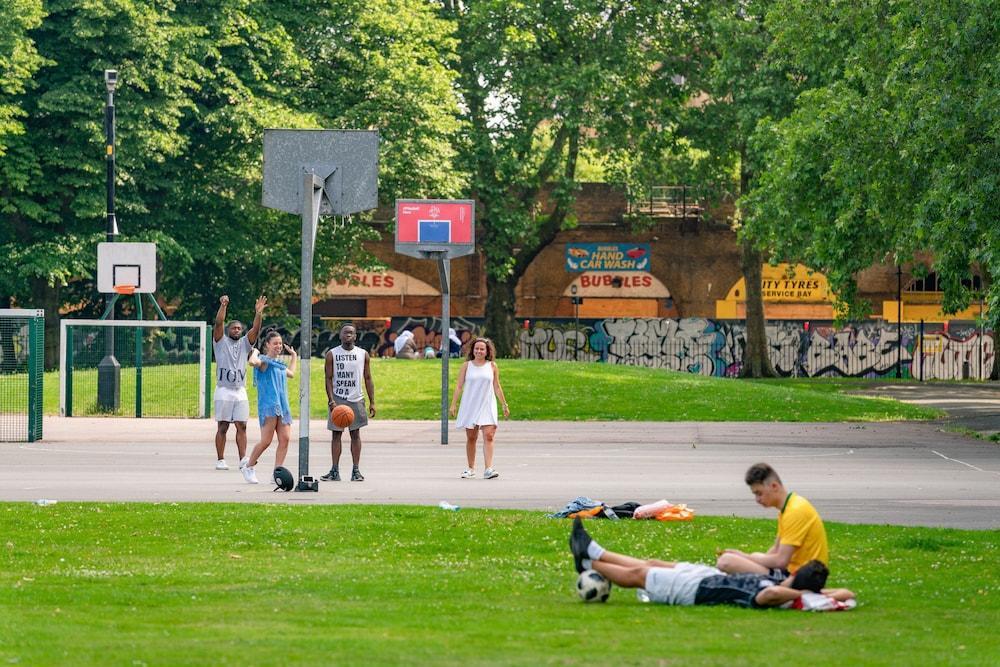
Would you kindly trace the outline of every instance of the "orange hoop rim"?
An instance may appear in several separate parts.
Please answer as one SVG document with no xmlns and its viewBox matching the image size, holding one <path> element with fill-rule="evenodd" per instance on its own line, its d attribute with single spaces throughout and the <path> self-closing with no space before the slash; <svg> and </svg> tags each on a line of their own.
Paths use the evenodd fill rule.
<svg viewBox="0 0 1000 667">
<path fill-rule="evenodd" d="M 127 284 L 125 285 L 118 285 L 114 286 L 115 292 L 121 295 L 130 295 L 134 294 L 136 286 Z"/>
</svg>

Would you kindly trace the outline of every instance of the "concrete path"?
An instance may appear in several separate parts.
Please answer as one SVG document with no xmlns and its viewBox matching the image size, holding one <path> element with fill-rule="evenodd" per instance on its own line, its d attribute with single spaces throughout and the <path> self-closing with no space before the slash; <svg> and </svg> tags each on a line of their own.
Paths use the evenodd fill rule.
<svg viewBox="0 0 1000 667">
<path fill-rule="evenodd" d="M 941 430 L 940 423 L 826 424 L 767 423 L 505 422 L 498 431 L 496 465 L 502 476 L 494 480 L 461 480 L 458 475 L 465 466 L 464 437 L 452 430 L 450 445 L 439 445 L 439 422 L 375 421 L 364 430 L 363 483 L 321 483 L 320 493 L 273 493 L 266 479 L 274 460 L 273 445 L 259 466 L 262 485 L 247 485 L 238 470 L 232 434 L 227 448 L 230 471 L 214 471 L 213 421 L 203 420 L 52 418 L 44 420 L 45 441 L 27 444 L 0 444 L 5 456 L 0 471 L 0 500 L 171 501 L 313 503 L 392 503 L 433 505 L 442 500 L 469 507 L 556 510 L 580 494 L 615 504 L 625 501 L 649 502 L 664 498 L 693 507 L 699 514 L 773 518 L 775 512 L 757 507 L 742 480 L 745 469 L 756 461 L 770 461 L 792 489 L 811 499 L 828 521 L 1000 529 L 1000 445 Z M 317 476 L 329 469 L 329 434 L 318 420 L 311 425 L 310 472 Z M 286 466 L 297 472 L 297 427 Z M 260 431 L 250 424 L 251 447 Z M 349 454 L 345 452 L 341 469 L 350 469 Z"/>
<path fill-rule="evenodd" d="M 942 409 L 948 413 L 948 418 L 941 423 L 975 431 L 986 437 L 1000 433 L 1000 387 L 995 383 L 957 383 L 953 384 L 933 383 L 913 384 L 889 384 L 875 385 L 861 393 L 868 395 L 888 397 L 905 402 Z"/>
</svg>

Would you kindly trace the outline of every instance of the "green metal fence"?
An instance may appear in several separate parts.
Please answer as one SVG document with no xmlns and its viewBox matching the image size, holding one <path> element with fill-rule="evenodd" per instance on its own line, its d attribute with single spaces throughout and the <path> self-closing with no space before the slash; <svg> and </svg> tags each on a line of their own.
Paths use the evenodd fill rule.
<svg viewBox="0 0 1000 667">
<path fill-rule="evenodd" d="M 42 416 L 44 364 L 44 311 L 25 309 L 0 309 L 0 441 L 11 442 L 37 441 L 42 438 Z"/>
<path fill-rule="evenodd" d="M 208 394 L 209 377 L 208 326 L 201 322 L 102 320 L 62 320 L 60 342 L 60 414 L 67 416 L 202 417 L 209 415 Z"/>
</svg>

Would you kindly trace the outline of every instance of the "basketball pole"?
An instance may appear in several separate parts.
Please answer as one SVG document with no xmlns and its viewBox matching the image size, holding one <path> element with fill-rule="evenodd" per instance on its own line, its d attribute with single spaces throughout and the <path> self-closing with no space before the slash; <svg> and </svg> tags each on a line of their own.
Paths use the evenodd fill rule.
<svg viewBox="0 0 1000 667">
<path fill-rule="evenodd" d="M 441 445 L 448 445 L 449 400 L 450 318 L 450 259 L 475 253 L 475 200 L 437 200 L 396 199 L 396 233 L 395 252 L 420 259 L 436 260 L 438 264 L 442 305 L 441 351 L 442 361 L 441 392 Z M 425 225 L 429 234 L 424 236 Z"/>
<path fill-rule="evenodd" d="M 324 180 L 319 178 L 314 172 L 306 171 L 303 178 L 301 280 L 300 313 L 301 311 L 300 342 L 299 411 L 300 410 L 298 483 L 296 491 L 314 490 L 303 488 L 301 480 L 308 475 L 310 414 L 310 376 L 312 305 L 311 299 L 313 282 L 313 262 L 314 246 L 317 233 L 321 200 L 323 195 Z"/>
<path fill-rule="evenodd" d="M 450 346 L 449 341 L 450 315 L 450 260 L 446 252 L 436 253 L 440 277 L 442 301 L 442 343 L 441 348 L 442 364 L 441 417 L 441 445 L 448 445 L 448 429 L 449 413 L 448 409 L 449 369 Z"/>
<path fill-rule="evenodd" d="M 107 93 L 104 124 L 105 129 L 106 177 L 106 242 L 116 242 L 119 232 L 116 219 L 115 206 L 115 173 L 116 169 L 115 136 L 116 125 L 114 95 L 118 82 L 118 71 L 109 69 L 104 71 L 104 77 Z M 113 412 L 118 410 L 120 403 L 120 365 L 115 355 L 114 328 L 106 334 L 105 345 L 105 355 L 98 365 L 98 381 L 97 402 L 102 411 Z M 101 318 L 107 317 L 114 321 L 114 308 L 118 295 L 108 297 L 105 314 Z"/>
<path fill-rule="evenodd" d="M 310 365 L 312 354 L 312 306 L 314 252 L 320 214 L 342 216 L 378 208 L 378 132 L 369 130 L 316 130 L 265 128 L 263 138 L 263 171 L 261 203 L 264 207 L 302 216 L 300 305 L 301 325 L 300 331 L 299 446 L 299 481 L 295 491 L 318 491 L 318 483 L 308 475 L 310 418 Z"/>
</svg>

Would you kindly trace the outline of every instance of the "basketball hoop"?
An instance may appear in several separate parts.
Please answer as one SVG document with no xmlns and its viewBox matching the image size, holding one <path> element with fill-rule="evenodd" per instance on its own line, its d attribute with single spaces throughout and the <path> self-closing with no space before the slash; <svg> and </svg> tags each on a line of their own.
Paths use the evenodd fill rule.
<svg viewBox="0 0 1000 667">
<path fill-rule="evenodd" d="M 136 287 L 135 285 L 127 284 L 122 285 L 115 285 L 113 290 L 120 295 L 130 295 L 134 294 Z"/>
</svg>

